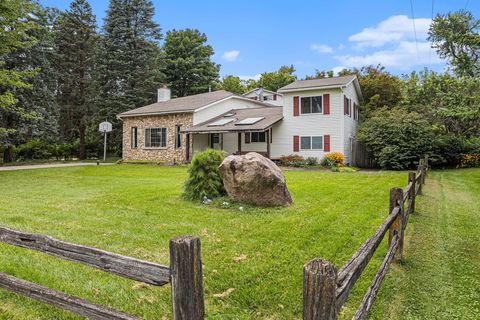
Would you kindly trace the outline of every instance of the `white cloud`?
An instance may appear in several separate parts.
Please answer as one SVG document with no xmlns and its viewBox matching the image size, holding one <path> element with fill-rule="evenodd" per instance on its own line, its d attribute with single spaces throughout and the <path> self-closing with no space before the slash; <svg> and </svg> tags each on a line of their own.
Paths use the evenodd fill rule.
<svg viewBox="0 0 480 320">
<path fill-rule="evenodd" d="M 381 22 L 376 26 L 363 29 L 360 33 L 355 34 L 349 37 L 349 41 L 356 43 L 358 48 L 369 47 L 379 47 L 388 43 L 402 41 L 413 40 L 415 39 L 415 35 L 413 27 L 413 20 L 404 15 L 395 15 L 397 16 L 392 16 Z M 415 25 L 418 41 L 425 41 L 427 37 L 429 27 L 431 23 L 431 19 L 427 18 L 417 18 L 415 21 Z"/>
<path fill-rule="evenodd" d="M 333 52 L 333 48 L 327 45 L 321 44 L 312 44 L 311 46 L 311 50 L 313 50 L 319 53 L 329 53 Z"/>
<path fill-rule="evenodd" d="M 430 43 L 426 42 L 418 42 L 418 55 L 417 52 L 417 46 L 415 41 L 401 41 L 398 45 L 387 49 L 374 52 L 364 55 L 348 55 L 338 56 L 337 59 L 343 64 L 349 67 L 359 67 L 367 65 L 374 65 L 381 64 L 387 67 L 393 67 L 403 70 L 407 70 L 413 66 L 439 63 L 444 62 L 438 56 L 434 50 L 430 48 Z"/>
<path fill-rule="evenodd" d="M 239 55 L 240 53 L 240 51 L 238 50 L 234 50 L 230 51 L 226 51 L 222 56 L 223 59 L 227 61 L 235 61 Z"/>
<path fill-rule="evenodd" d="M 347 67 L 343 66 L 337 66 L 332 69 L 332 70 L 334 74 L 335 75 L 339 75 L 337 74 L 345 69 L 347 69 Z"/>
<path fill-rule="evenodd" d="M 339 44 L 338 49 L 339 51 L 340 49 L 340 51 L 345 49 L 346 48 L 344 44 L 343 43 Z"/>
<path fill-rule="evenodd" d="M 262 74 L 258 74 L 254 75 L 239 75 L 238 77 L 242 80 L 246 81 L 248 80 L 252 80 L 250 79 L 257 81 L 260 79 L 261 75 Z"/>
</svg>

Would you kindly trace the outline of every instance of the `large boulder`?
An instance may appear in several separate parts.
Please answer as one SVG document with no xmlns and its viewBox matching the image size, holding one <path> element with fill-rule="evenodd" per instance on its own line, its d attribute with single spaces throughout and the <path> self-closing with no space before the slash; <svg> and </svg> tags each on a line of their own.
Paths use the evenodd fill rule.
<svg viewBox="0 0 480 320">
<path fill-rule="evenodd" d="M 289 206 L 292 202 L 292 198 L 287 188 L 285 176 L 276 164 L 258 153 L 251 152 L 244 155 L 232 155 L 225 158 L 219 168 L 222 174 L 225 188 L 229 196 L 232 200 L 242 202 L 263 206 Z"/>
</svg>

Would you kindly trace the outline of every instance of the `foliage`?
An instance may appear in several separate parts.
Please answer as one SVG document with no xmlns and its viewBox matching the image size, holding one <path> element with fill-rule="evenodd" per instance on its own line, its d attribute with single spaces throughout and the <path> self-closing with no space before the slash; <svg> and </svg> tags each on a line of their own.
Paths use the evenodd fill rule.
<svg viewBox="0 0 480 320">
<path fill-rule="evenodd" d="M 35 139 L 33 139 L 24 144 L 14 148 L 14 152 L 16 160 L 21 161 L 30 160 L 51 159 L 54 153 L 54 149 L 52 145 L 46 141 Z"/>
<path fill-rule="evenodd" d="M 294 163 L 298 163 L 297 164 L 301 163 L 305 163 L 305 159 L 299 155 L 291 154 L 292 155 L 281 156 L 279 159 L 279 164 L 282 166 L 293 166 L 290 164 Z"/>
<path fill-rule="evenodd" d="M 323 157 L 320 162 L 320 165 L 326 167 L 335 167 L 335 161 L 331 158 L 327 157 Z"/>
<path fill-rule="evenodd" d="M 380 166 L 384 169 L 392 169 L 397 170 L 413 168 L 420 158 L 432 152 L 432 147 L 435 135 L 435 129 L 421 115 L 415 112 L 409 112 L 403 109 L 398 108 L 392 109 L 383 108 L 374 112 L 371 117 L 361 124 L 358 133 L 358 138 L 365 143 L 366 147 L 373 155 Z"/>
<path fill-rule="evenodd" d="M 471 13 L 465 10 L 461 10 L 456 12 L 451 12 L 445 15 L 438 14 L 434 19 L 430 27 L 428 40 L 432 41 L 432 47 L 436 49 L 441 58 L 448 59 L 453 67 L 456 74 L 460 76 L 476 77 L 480 76 L 480 20 L 475 19 Z"/>
<path fill-rule="evenodd" d="M 154 8 L 151 0 L 111 0 L 109 6 L 105 20 L 101 39 L 98 46 L 97 65 L 95 72 L 95 84 L 96 96 L 95 105 L 98 110 L 96 118 L 97 122 L 107 120 L 113 123 L 113 130 L 110 135 L 113 142 L 111 149 L 120 153 L 122 137 L 122 126 L 116 116 L 122 112 L 147 105 L 156 101 L 156 93 L 164 79 L 163 75 L 160 69 L 160 48 L 158 43 L 161 38 L 161 29 L 154 21 Z"/>
<path fill-rule="evenodd" d="M 34 76 L 37 70 L 29 66 L 15 66 L 7 67 L 6 60 L 9 55 L 18 54 L 22 51 L 30 47 L 35 43 L 35 38 L 29 33 L 37 27 L 31 18 L 36 8 L 35 4 L 27 0 L 5 0 L 0 2 L 0 15 L 1 19 L 0 36 L 0 142 L 4 147 L 4 162 L 11 162 L 12 142 L 12 137 L 18 130 L 17 125 L 17 119 L 28 119 L 34 116 L 17 104 L 18 99 L 15 95 L 15 90 L 28 88 L 32 86 L 25 80 Z"/>
<path fill-rule="evenodd" d="M 314 166 L 318 164 L 318 158 L 316 157 L 307 157 L 305 160 L 306 164 L 309 166 Z"/>
<path fill-rule="evenodd" d="M 207 36 L 198 30 L 194 29 L 176 30 L 175 29 L 167 32 L 163 48 L 166 79 L 171 88 L 174 97 L 181 97 L 189 95 L 207 92 L 209 88 L 214 82 L 218 80 L 220 64 L 219 65 L 210 60 L 214 53 L 212 46 L 207 44 Z"/>
<path fill-rule="evenodd" d="M 201 200 L 205 197 L 212 199 L 219 197 L 225 194 L 222 177 L 218 167 L 223 160 L 225 155 L 223 151 L 211 149 L 207 149 L 206 151 L 196 153 L 193 158 L 188 168 L 188 177 L 185 182 L 184 191 L 184 198 L 191 200 Z"/>
<path fill-rule="evenodd" d="M 404 79 L 405 84 L 403 95 L 403 100 L 400 105 L 408 110 L 416 111 L 421 114 L 430 122 L 436 124 L 445 131 L 459 135 L 472 136 L 476 136 L 480 135 L 480 79 L 472 78 L 459 78 L 447 73 L 439 74 L 429 71 L 424 71 L 419 73 L 414 72 Z"/>
<path fill-rule="evenodd" d="M 60 115 L 59 122 L 63 141 L 72 142 L 78 138 L 80 142 L 78 151 L 80 159 L 86 159 L 86 134 L 87 128 L 92 121 L 92 105 L 94 96 L 93 87 L 93 75 L 95 63 L 95 52 L 98 38 L 96 32 L 96 22 L 90 6 L 86 0 L 74 0 L 70 5 L 70 9 L 62 13 L 55 26 L 55 43 L 57 49 L 55 63 L 58 82 L 58 99 L 60 107 Z"/>
<path fill-rule="evenodd" d="M 477 154 L 465 154 L 463 155 L 461 160 L 460 161 L 460 166 L 463 167 L 480 167 L 480 153 L 475 153 Z"/>
<path fill-rule="evenodd" d="M 304 80 L 308 80 L 319 79 L 329 78 L 334 77 L 334 72 L 330 70 L 329 71 L 316 69 L 314 75 L 309 75 L 305 76 Z"/>
<path fill-rule="evenodd" d="M 295 81 L 297 77 L 292 74 L 296 71 L 292 64 L 291 66 L 283 66 L 278 69 L 278 71 L 272 72 L 265 72 L 261 74 L 259 81 L 255 83 L 255 87 L 263 86 L 265 90 L 266 89 L 275 92 L 282 87 L 287 85 Z M 252 86 L 253 82 L 249 85 Z"/>
<path fill-rule="evenodd" d="M 344 155 L 340 152 L 331 152 L 326 154 L 322 160 L 322 164 L 325 163 L 332 164 L 329 166 L 333 166 L 333 165 L 338 167 L 343 166 L 345 159 Z"/>
<path fill-rule="evenodd" d="M 238 94 L 242 94 L 246 92 L 247 88 L 245 82 L 241 80 L 238 76 L 229 75 L 224 77 L 223 78 L 220 84 L 220 88 L 227 91 Z"/>
</svg>

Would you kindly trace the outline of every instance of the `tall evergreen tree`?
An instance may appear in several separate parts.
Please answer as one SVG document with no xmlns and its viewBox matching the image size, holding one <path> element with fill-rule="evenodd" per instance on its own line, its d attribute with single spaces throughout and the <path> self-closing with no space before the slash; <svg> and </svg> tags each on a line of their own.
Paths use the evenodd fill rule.
<svg viewBox="0 0 480 320">
<path fill-rule="evenodd" d="M 89 3 L 85 0 L 74 0 L 67 11 L 61 14 L 55 27 L 55 41 L 57 50 L 56 67 L 58 78 L 58 101 L 60 108 L 60 117 L 59 121 L 62 140 L 69 142 L 79 138 L 79 159 L 86 159 L 86 131 L 92 120 L 93 86 L 93 72 L 95 65 L 95 52 L 98 37 L 96 31 L 96 21 Z"/>
<path fill-rule="evenodd" d="M 31 1 L 25 0 L 4 0 L 0 2 L 0 142 L 4 151 L 4 162 L 11 162 L 13 157 L 12 151 L 13 147 L 12 138 L 17 132 L 16 121 L 17 118 L 27 119 L 31 116 L 21 106 L 17 105 L 18 99 L 15 94 L 15 89 L 31 87 L 26 79 L 34 76 L 37 71 L 31 68 L 9 67 L 7 64 L 7 60 L 20 51 L 30 47 L 35 43 L 35 38 L 28 33 L 36 27 L 31 18 L 36 6 Z"/>
<path fill-rule="evenodd" d="M 154 11 L 152 2 L 148 0 L 111 0 L 105 21 L 102 38 L 99 49 L 99 56 L 96 80 L 98 93 L 96 103 L 99 107 L 98 120 L 107 119 L 114 123 L 112 137 L 115 152 L 120 150 L 122 138 L 122 128 L 117 119 L 116 114 L 152 103 L 156 100 L 156 91 L 160 86 L 163 79 L 159 64 L 160 49 L 158 42 L 161 38 L 161 28 L 153 21 Z"/>
<path fill-rule="evenodd" d="M 179 97 L 200 93 L 208 91 L 209 87 L 218 81 L 220 65 L 211 61 L 211 58 L 214 53 L 213 49 L 210 45 L 206 44 L 207 40 L 206 35 L 197 30 L 189 29 L 183 30 L 174 30 L 167 32 L 164 45 L 165 71 L 167 81 L 171 87 L 173 95 Z"/>
</svg>

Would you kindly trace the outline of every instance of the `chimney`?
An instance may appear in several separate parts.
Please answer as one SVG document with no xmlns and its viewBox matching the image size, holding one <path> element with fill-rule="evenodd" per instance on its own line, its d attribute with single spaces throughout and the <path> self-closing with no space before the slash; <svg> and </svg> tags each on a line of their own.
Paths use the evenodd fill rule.
<svg viewBox="0 0 480 320">
<path fill-rule="evenodd" d="M 162 102 L 170 100 L 171 96 L 171 90 L 165 85 L 163 85 L 163 87 L 158 89 L 158 102 Z"/>
</svg>

